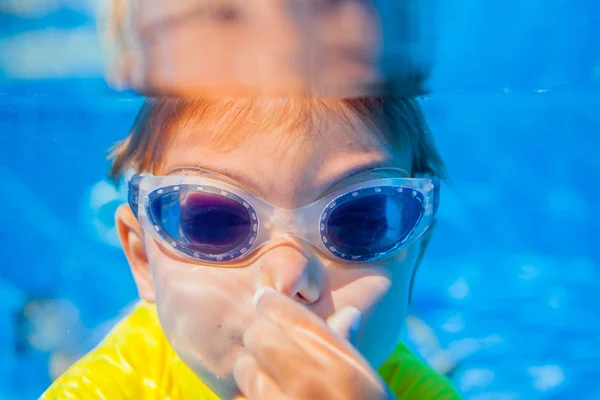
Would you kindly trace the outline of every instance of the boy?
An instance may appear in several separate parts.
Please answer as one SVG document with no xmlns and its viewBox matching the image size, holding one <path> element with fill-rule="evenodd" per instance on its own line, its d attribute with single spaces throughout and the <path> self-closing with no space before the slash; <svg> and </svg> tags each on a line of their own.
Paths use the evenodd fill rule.
<svg viewBox="0 0 600 400">
<path fill-rule="evenodd" d="M 128 138 L 116 146 L 111 174 L 117 180 L 130 168 L 136 173 L 129 181 L 129 205 L 122 205 L 115 215 L 121 242 L 143 301 L 109 335 L 105 341 L 58 379 L 42 398 L 131 399 L 155 398 L 166 399 L 459 399 L 448 382 L 417 360 L 398 340 L 405 319 L 414 274 L 428 242 L 439 200 L 439 177 L 443 177 L 443 165 L 416 100 L 367 98 L 352 100 L 321 100 L 311 99 L 214 101 L 174 99 L 147 100 Z"/>
</svg>

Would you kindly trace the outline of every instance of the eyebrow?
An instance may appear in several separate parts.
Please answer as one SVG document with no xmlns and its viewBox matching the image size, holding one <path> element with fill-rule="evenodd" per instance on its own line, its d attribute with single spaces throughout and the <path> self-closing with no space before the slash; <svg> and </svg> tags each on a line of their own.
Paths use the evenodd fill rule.
<svg viewBox="0 0 600 400">
<path fill-rule="evenodd" d="M 184 163 L 176 165 L 167 169 L 167 175 L 171 174 L 179 170 L 193 168 L 201 169 L 207 171 L 216 173 L 227 177 L 247 188 L 260 195 L 263 191 L 261 190 L 262 186 L 260 182 L 254 178 L 238 170 L 232 169 L 222 165 L 211 165 L 196 161 L 192 163 Z M 323 190 L 323 194 L 343 180 L 356 175 L 380 168 L 385 168 L 394 167 L 392 159 L 384 159 L 382 160 L 376 160 L 366 164 L 356 166 L 337 175 L 332 176 L 327 182 Z"/>
<path fill-rule="evenodd" d="M 194 168 L 216 173 L 227 177 L 242 185 L 256 193 L 260 193 L 261 186 L 259 181 L 237 170 L 222 166 L 205 164 L 200 162 L 195 162 L 191 163 L 184 163 L 180 165 L 179 164 L 167 169 L 167 176 L 179 170 Z"/>
</svg>

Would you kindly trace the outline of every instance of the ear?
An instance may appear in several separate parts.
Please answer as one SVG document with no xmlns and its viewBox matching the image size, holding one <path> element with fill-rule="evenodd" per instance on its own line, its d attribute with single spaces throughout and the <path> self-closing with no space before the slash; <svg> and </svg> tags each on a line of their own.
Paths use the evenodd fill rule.
<svg viewBox="0 0 600 400">
<path fill-rule="evenodd" d="M 412 296 L 413 288 L 417 271 L 425 254 L 431 238 L 438 222 L 434 221 L 432 225 L 429 228 L 423 235 L 420 240 L 418 244 L 419 248 L 419 253 L 415 265 L 411 279 L 410 283 L 409 296 L 409 304 L 412 303 Z"/>
<path fill-rule="evenodd" d="M 152 276 L 149 266 L 148 258 L 144 242 L 144 234 L 136 218 L 128 205 L 121 205 L 117 210 L 115 214 L 115 221 L 121 244 L 133 274 L 141 298 L 147 302 L 154 303 L 155 299 L 155 294 Z"/>
</svg>

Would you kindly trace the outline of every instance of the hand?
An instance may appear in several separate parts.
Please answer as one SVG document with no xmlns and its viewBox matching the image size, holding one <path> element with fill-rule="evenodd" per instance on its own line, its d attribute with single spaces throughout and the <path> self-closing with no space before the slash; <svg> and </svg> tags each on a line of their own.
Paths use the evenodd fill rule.
<svg viewBox="0 0 600 400">
<path fill-rule="evenodd" d="M 325 322 L 300 304 L 270 288 L 258 292 L 255 300 L 259 318 L 247 330 L 243 339 L 244 344 L 249 353 L 240 358 L 234 367 L 234 377 L 241 392 L 249 400 L 276 400 L 287 399 L 292 400 L 351 399 L 390 400 L 394 397 L 377 373 L 349 342 L 354 331 L 360 321 L 360 312 L 352 307 L 343 308 Z"/>
</svg>

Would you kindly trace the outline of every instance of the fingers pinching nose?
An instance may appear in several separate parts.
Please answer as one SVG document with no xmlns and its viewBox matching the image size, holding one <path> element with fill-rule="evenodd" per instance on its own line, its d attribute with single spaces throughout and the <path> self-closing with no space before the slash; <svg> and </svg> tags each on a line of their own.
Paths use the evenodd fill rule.
<svg viewBox="0 0 600 400">
<path fill-rule="evenodd" d="M 277 292 L 274 288 L 266 286 L 259 288 L 256 292 L 253 299 L 253 303 L 255 308 L 258 308 L 258 305 L 262 297 L 267 293 L 275 293 Z"/>
</svg>

